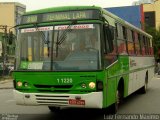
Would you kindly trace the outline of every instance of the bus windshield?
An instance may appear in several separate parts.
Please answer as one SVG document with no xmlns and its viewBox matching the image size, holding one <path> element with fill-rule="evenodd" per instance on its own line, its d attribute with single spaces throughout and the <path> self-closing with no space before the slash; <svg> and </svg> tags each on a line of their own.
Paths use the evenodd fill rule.
<svg viewBox="0 0 160 120">
<path fill-rule="evenodd" d="M 64 71 L 95 70 L 100 69 L 100 44 L 100 25 L 98 24 L 78 24 L 76 25 L 64 25 L 50 26 L 34 28 L 29 28 L 21 29 L 19 30 L 17 52 L 17 57 L 18 57 L 16 65 L 16 69 L 19 70 L 39 70 L 43 71 L 47 70 L 58 71 Z M 41 30 L 43 33 L 43 37 L 40 33 Z"/>
</svg>

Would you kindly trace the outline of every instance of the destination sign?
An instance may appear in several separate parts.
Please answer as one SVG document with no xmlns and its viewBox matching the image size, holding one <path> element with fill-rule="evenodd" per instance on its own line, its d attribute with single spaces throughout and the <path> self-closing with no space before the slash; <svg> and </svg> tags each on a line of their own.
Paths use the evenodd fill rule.
<svg viewBox="0 0 160 120">
<path fill-rule="evenodd" d="M 89 11 L 76 11 L 62 12 L 52 13 L 44 14 L 43 17 L 42 21 L 50 21 L 65 20 L 73 20 L 77 19 L 75 20 L 80 19 L 93 19 L 94 18 L 93 13 L 93 11 L 91 10 L 87 10 Z"/>
<path fill-rule="evenodd" d="M 83 10 L 79 11 L 71 11 L 59 12 L 43 13 L 45 14 L 30 15 L 22 16 L 22 19 L 21 24 L 35 23 L 44 22 L 57 21 L 68 20 L 72 20 L 87 19 L 100 19 L 100 14 L 98 10 Z"/>
<path fill-rule="evenodd" d="M 21 33 L 35 32 L 40 31 L 48 31 L 53 30 L 53 26 L 49 26 L 47 27 L 43 27 L 33 28 L 29 28 L 21 29 Z"/>
<path fill-rule="evenodd" d="M 93 24 L 82 24 L 78 25 L 72 25 L 71 24 L 70 29 L 94 29 Z M 53 29 L 58 30 L 64 30 L 68 29 L 68 26 L 70 25 L 58 25 L 60 26 L 55 26 L 55 28 Z"/>
</svg>

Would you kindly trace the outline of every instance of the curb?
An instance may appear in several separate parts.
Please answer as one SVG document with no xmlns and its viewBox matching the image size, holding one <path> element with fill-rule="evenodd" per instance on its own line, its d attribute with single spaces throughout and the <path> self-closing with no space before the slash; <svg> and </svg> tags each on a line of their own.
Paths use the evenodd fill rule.
<svg viewBox="0 0 160 120">
<path fill-rule="evenodd" d="M 155 73 L 154 77 L 159 78 L 160 78 L 160 75 L 157 73 Z"/>
<path fill-rule="evenodd" d="M 15 89 L 12 87 L 4 87 L 0 88 L 0 90 L 5 89 Z"/>
<path fill-rule="evenodd" d="M 13 79 L 5 79 L 7 80 L 2 80 L 0 81 L 0 85 L 3 85 L 1 86 L 0 87 L 0 89 L 13 89 L 14 88 L 12 84 L 11 86 L 10 84 L 3 87 L 4 84 L 10 83 L 14 84 L 12 83 Z M 8 86 L 8 87 L 7 88 L 7 86 Z"/>
<path fill-rule="evenodd" d="M 0 80 L 0 84 L 3 84 L 8 82 L 12 82 L 14 80 L 12 79 L 3 79 L 5 80 Z"/>
</svg>

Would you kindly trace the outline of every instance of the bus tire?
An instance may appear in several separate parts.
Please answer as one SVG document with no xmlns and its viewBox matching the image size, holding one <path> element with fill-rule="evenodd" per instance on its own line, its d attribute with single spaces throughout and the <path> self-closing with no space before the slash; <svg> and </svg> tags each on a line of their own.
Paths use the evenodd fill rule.
<svg viewBox="0 0 160 120">
<path fill-rule="evenodd" d="M 60 112 L 60 107 L 58 107 L 48 106 L 49 110 L 52 112 L 56 113 Z"/>
<path fill-rule="evenodd" d="M 145 79 L 145 83 L 143 87 L 139 89 L 139 93 L 144 94 L 147 92 L 148 82 L 148 74 L 146 74 Z"/>
<path fill-rule="evenodd" d="M 116 95 L 116 99 L 115 103 L 110 106 L 110 113 L 112 114 L 116 114 L 118 110 L 119 106 L 121 102 L 121 98 L 122 100 L 121 95 L 121 91 L 118 89 L 117 88 Z"/>
<path fill-rule="evenodd" d="M 140 87 L 139 93 L 144 94 L 147 92 L 147 83 L 145 81 L 145 85 L 141 88 Z"/>
</svg>

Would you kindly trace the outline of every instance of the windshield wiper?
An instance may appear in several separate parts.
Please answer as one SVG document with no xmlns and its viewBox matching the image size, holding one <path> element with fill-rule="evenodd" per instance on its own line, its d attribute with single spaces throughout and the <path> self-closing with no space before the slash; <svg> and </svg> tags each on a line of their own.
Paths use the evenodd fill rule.
<svg viewBox="0 0 160 120">
<path fill-rule="evenodd" d="M 57 44 L 60 45 L 61 44 L 66 40 L 67 36 L 66 37 L 67 33 L 67 32 L 71 32 L 72 31 L 71 26 L 73 25 L 68 25 L 68 28 L 67 26 L 66 31 L 65 29 L 59 38 L 59 31 L 58 29 L 58 33 L 57 37 L 58 35 L 57 40 Z"/>
<path fill-rule="evenodd" d="M 42 37 L 43 42 L 48 45 L 49 44 L 49 40 L 45 38 L 45 35 L 43 31 L 39 31 L 37 23 L 36 23 L 34 24 L 33 24 L 37 31 Z M 47 36 L 47 38 L 48 38 L 48 37 Z"/>
<path fill-rule="evenodd" d="M 67 32 L 71 32 L 72 31 L 71 26 L 74 24 L 69 24 L 71 25 L 67 25 L 69 26 L 65 29 L 67 30 L 64 30 L 62 34 L 61 34 L 59 38 L 59 30 L 58 30 L 56 44 L 56 57 L 58 57 L 58 49 L 59 45 L 60 45 L 66 40 L 67 36 Z"/>
<path fill-rule="evenodd" d="M 59 29 L 57 35 L 56 48 L 56 57 L 58 57 L 58 49 L 59 45 L 63 43 L 67 37 L 66 35 L 68 31 L 71 31 L 71 28 L 70 30 L 71 25 L 69 25 L 66 29 L 66 31 L 65 29 L 59 38 Z"/>
<path fill-rule="evenodd" d="M 67 32 L 71 32 L 72 31 L 71 26 L 77 23 L 76 19 L 75 21 L 74 19 L 71 23 L 71 24 L 68 25 L 66 29 L 66 31 L 65 29 L 59 38 L 59 31 L 58 29 L 58 33 L 57 37 L 58 35 L 57 40 L 57 45 L 60 45 L 61 44 L 66 40 L 67 36 L 66 37 Z"/>
</svg>

